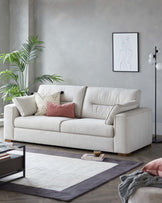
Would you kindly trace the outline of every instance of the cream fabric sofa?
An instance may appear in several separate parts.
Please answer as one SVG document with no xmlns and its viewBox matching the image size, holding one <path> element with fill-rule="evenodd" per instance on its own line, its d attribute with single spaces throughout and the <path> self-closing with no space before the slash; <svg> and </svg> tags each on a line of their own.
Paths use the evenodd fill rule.
<svg viewBox="0 0 162 203">
<path fill-rule="evenodd" d="M 152 131 L 151 127 L 152 125 L 151 110 L 147 108 L 138 108 L 118 114 L 114 117 L 114 121 L 113 125 L 106 125 L 104 121 L 114 105 L 120 103 L 120 104 L 134 100 L 140 105 L 140 90 L 131 89 L 113 88 L 92 87 L 59 85 L 41 85 L 38 90 L 39 94 L 46 95 L 52 94 L 58 91 L 65 91 L 61 96 L 61 103 L 74 102 L 75 104 L 75 119 L 60 117 L 35 116 L 33 115 L 25 117 L 20 116 L 19 112 L 14 104 L 6 105 L 4 111 L 4 136 L 6 140 L 11 140 L 34 143 L 52 145 L 67 147 L 95 150 L 125 154 L 127 154 L 152 143 Z"/>
</svg>

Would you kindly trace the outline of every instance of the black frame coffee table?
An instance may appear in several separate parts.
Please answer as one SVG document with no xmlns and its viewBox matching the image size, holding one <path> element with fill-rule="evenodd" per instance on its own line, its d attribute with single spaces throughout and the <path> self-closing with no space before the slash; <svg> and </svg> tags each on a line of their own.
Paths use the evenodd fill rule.
<svg viewBox="0 0 162 203">
<path fill-rule="evenodd" d="M 22 151 L 22 155 L 12 153 L 9 158 L 4 159 L 0 160 L 0 181 L 0 185 L 6 184 L 6 183 L 20 179 L 25 177 L 25 155 L 26 149 L 25 145 L 21 144 L 16 144 L 14 143 L 10 148 L 10 143 L 7 148 L 8 149 L 1 148 L 1 144 L 3 144 L 4 143 L 0 143 L 0 154 L 3 153 L 8 152 L 13 150 L 17 150 L 22 148 L 23 152 Z M 1 179 L 15 174 L 20 172 L 24 173 L 20 176 L 15 178 L 11 178 L 11 179 L 6 181 L 2 180 Z"/>
</svg>

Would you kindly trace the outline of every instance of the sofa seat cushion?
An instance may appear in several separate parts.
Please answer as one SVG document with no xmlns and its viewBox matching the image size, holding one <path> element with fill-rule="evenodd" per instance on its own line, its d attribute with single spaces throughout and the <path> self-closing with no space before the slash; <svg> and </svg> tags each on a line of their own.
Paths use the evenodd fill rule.
<svg viewBox="0 0 162 203">
<path fill-rule="evenodd" d="M 71 118 L 59 117 L 55 117 L 39 116 L 30 116 L 26 117 L 17 117 L 14 122 L 15 127 L 19 128 L 36 129 L 40 130 L 55 131 L 60 131 L 60 126 L 62 122 L 70 119 Z"/>
<path fill-rule="evenodd" d="M 80 134 L 92 135 L 97 136 L 108 137 L 112 138 L 113 136 L 113 126 L 111 125 L 105 125 L 105 120 L 97 119 L 93 119 L 84 118 L 80 119 L 73 119 L 65 121 L 61 123 L 61 132 L 69 133 Z"/>
</svg>

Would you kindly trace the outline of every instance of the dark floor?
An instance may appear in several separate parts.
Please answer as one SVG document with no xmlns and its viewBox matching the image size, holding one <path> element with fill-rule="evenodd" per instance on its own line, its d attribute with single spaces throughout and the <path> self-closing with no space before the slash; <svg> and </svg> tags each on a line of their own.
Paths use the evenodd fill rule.
<svg viewBox="0 0 162 203">
<path fill-rule="evenodd" d="M 121 202 L 119 198 L 117 190 L 118 184 L 120 181 L 119 177 L 118 177 L 113 180 L 89 192 L 79 197 L 72 201 L 70 202 L 75 203 L 119 203 Z M 143 161 L 145 163 L 144 164 L 156 158 L 162 157 L 162 143 L 160 144 L 152 144 L 152 146 L 144 148 L 135 152 L 129 156 L 127 157 L 122 157 L 115 154 L 107 153 L 105 153 L 106 157 L 131 160 L 139 161 Z M 56 200 L 43 198 L 34 196 L 26 195 L 18 193 L 12 192 L 0 191 L 0 203 L 55 203 L 62 202 Z M 82 154 L 88 151 L 82 150 L 70 149 L 66 148 L 56 147 L 37 145 L 31 144 L 26 144 L 27 148 L 36 148 L 50 150 L 54 150 L 64 152 L 69 152 L 81 154 Z M 138 170 L 136 169 L 143 167 L 141 166 L 133 170 Z"/>
</svg>

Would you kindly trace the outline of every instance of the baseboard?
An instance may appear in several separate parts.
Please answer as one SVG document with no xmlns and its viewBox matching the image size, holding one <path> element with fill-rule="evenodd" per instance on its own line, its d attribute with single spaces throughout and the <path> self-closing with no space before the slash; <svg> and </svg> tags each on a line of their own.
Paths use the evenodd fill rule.
<svg viewBox="0 0 162 203">
<path fill-rule="evenodd" d="M 157 123 L 157 135 L 161 135 L 162 137 L 162 123 Z M 153 123 L 152 128 L 152 133 L 154 134 L 155 133 L 154 128 L 155 130 L 155 123 Z"/>
</svg>

